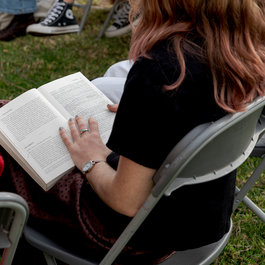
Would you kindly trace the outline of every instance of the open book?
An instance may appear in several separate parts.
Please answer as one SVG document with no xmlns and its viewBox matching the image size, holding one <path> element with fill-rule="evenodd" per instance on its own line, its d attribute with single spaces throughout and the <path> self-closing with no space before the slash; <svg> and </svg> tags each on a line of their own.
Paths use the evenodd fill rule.
<svg viewBox="0 0 265 265">
<path fill-rule="evenodd" d="M 50 189 L 60 177 L 73 168 L 74 164 L 67 149 L 62 141 L 58 131 L 59 127 L 63 127 L 68 129 L 68 121 L 70 117 L 81 116 L 86 120 L 91 117 L 95 118 L 98 122 L 101 136 L 104 143 L 106 143 L 111 131 L 115 114 L 109 111 L 106 106 L 111 101 L 88 80 L 85 76 L 79 72 L 74 74 L 61 78 L 46 84 L 36 89 L 29 90 L 16 98 L 1 108 L 0 109 L 0 143 L 40 186 L 45 190 Z"/>
</svg>

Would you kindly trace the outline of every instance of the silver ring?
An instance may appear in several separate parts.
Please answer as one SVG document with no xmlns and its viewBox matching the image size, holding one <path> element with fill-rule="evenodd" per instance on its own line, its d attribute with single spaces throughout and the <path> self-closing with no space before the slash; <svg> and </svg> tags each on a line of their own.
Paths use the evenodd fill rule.
<svg viewBox="0 0 265 265">
<path fill-rule="evenodd" d="M 80 135 L 80 136 L 84 133 L 90 131 L 87 129 L 82 129 Z"/>
</svg>

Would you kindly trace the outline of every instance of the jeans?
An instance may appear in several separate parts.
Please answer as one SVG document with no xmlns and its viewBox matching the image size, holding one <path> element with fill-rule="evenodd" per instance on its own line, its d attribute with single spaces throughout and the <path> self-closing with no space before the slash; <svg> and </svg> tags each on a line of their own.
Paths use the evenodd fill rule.
<svg viewBox="0 0 265 265">
<path fill-rule="evenodd" d="M 16 15 L 21 14 L 32 13 L 36 11 L 36 0 L 0 0 L 0 12 L 10 14 Z"/>
</svg>

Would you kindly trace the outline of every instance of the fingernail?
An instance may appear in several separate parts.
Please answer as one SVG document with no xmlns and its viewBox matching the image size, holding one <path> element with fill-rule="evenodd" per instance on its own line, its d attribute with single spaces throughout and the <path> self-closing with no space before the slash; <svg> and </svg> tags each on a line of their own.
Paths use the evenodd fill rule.
<svg viewBox="0 0 265 265">
<path fill-rule="evenodd" d="M 64 128 L 61 127 L 59 127 L 59 131 L 60 131 Z"/>
<path fill-rule="evenodd" d="M 78 118 L 80 116 L 76 115 L 75 114 L 75 118 Z"/>
<path fill-rule="evenodd" d="M 73 119 L 74 118 L 69 118 L 69 121 L 72 121 Z"/>
<path fill-rule="evenodd" d="M 113 104 L 108 104 L 109 107 L 113 107 L 115 105 Z"/>
</svg>

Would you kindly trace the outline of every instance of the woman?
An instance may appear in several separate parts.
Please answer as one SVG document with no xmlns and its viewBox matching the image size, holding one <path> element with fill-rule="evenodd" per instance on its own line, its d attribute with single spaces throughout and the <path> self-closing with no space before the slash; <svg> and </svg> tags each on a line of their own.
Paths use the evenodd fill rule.
<svg viewBox="0 0 265 265">
<path fill-rule="evenodd" d="M 141 206 L 153 187 L 152 177 L 170 151 L 183 136 L 197 125 L 218 119 L 226 114 L 244 110 L 247 104 L 259 95 L 264 96 L 265 50 L 265 5 L 263 0 L 229 0 L 221 2 L 216 0 L 141 0 L 130 1 L 133 10 L 132 17 L 141 9 L 141 18 L 133 33 L 130 54 L 130 58 L 135 62 L 129 72 L 112 131 L 107 146 L 103 145 L 99 135 L 96 121 L 92 119 L 87 122 L 80 117 L 68 120 L 73 141 L 63 127 L 58 130 L 78 169 L 65 176 L 47 193 L 42 192 L 26 175 L 3 150 L 6 168 L 0 181 L 0 188 L 8 185 L 8 189 L 15 190 L 28 200 L 31 211 L 30 224 L 40 229 L 47 230 L 63 244 L 68 244 L 72 236 L 82 243 L 71 247 L 85 251 L 89 249 L 101 256 L 109 249 L 124 227 Z M 129 243 L 121 257 L 117 260 L 117 264 L 152 264 L 166 257 L 175 250 L 193 248 L 214 242 L 221 238 L 228 230 L 232 208 L 235 179 L 235 171 L 221 179 L 191 187 L 183 187 L 169 198 L 163 198 Z M 98 161 L 83 177 L 80 171 L 84 171 L 84 166 L 91 160 Z M 177 211 L 169 215 L 168 207 Z M 195 223 L 193 215 L 198 217 Z M 192 207 L 192 215 L 188 210 Z"/>
</svg>

